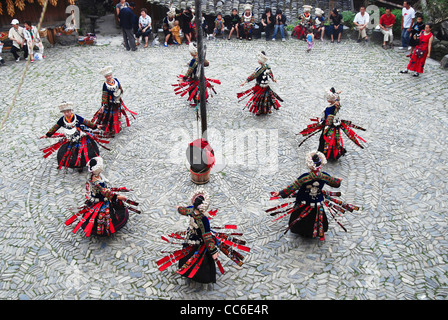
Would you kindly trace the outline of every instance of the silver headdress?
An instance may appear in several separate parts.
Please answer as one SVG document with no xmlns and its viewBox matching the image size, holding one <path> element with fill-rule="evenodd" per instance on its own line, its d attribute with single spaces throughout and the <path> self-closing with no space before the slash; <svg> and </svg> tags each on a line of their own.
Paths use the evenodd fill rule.
<svg viewBox="0 0 448 320">
<path fill-rule="evenodd" d="M 210 204 L 210 197 L 208 193 L 208 192 L 203 189 L 199 189 L 195 191 L 194 191 L 191 196 L 191 202 L 193 205 L 197 197 L 202 196 L 204 199 L 201 205 L 199 205 L 197 209 L 202 213 L 207 216 L 208 216 L 207 212 L 206 212 Z"/>
<path fill-rule="evenodd" d="M 98 156 L 91 159 L 90 160 L 87 164 L 88 171 L 96 175 L 99 175 L 104 169 L 104 162 L 102 158 Z M 92 166 L 91 167 L 91 163 L 94 159 L 96 162 L 96 164 Z"/>
<path fill-rule="evenodd" d="M 306 156 L 306 164 L 309 169 L 314 171 L 320 168 L 326 164 L 327 162 L 327 160 L 324 154 L 318 151 L 311 151 L 313 152 L 309 152 Z M 318 156 L 320 161 L 316 163 L 313 159 L 313 158 L 316 154 Z"/>
</svg>

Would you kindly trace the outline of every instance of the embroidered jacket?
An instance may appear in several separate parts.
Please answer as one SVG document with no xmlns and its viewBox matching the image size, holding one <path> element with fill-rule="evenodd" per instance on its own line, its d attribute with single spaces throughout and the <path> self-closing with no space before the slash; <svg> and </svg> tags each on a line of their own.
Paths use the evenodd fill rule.
<svg viewBox="0 0 448 320">
<path fill-rule="evenodd" d="M 244 12 L 241 17 L 241 23 L 242 23 L 244 27 L 249 26 L 251 27 L 254 26 L 255 22 L 254 15 L 252 14 L 249 16 L 247 16 Z"/>
<path fill-rule="evenodd" d="M 87 120 L 80 116 L 76 114 L 73 114 L 73 116 L 70 122 L 66 121 L 65 116 L 62 116 L 57 122 L 46 134 L 47 137 L 51 137 L 59 128 L 63 127 L 68 129 L 74 127 L 80 128 L 77 130 L 81 130 L 81 125 L 94 129 L 97 129 L 97 125 L 88 120 Z"/>
<path fill-rule="evenodd" d="M 248 83 L 249 82 L 255 79 L 257 80 L 257 84 L 260 84 L 263 80 L 267 80 L 267 76 L 268 76 L 272 79 L 274 79 L 274 77 L 271 69 L 269 65 L 268 64 L 264 64 L 256 69 L 247 79 Z"/>
<path fill-rule="evenodd" d="M 192 205 L 188 207 L 179 207 L 178 212 L 182 215 L 188 216 L 193 219 L 196 226 L 194 227 L 199 237 L 202 237 L 208 251 L 213 255 L 218 251 L 215 241 L 211 232 L 209 220 L 206 216 L 201 213 L 198 214 L 194 209 Z"/>
<path fill-rule="evenodd" d="M 106 182 L 104 179 L 96 180 L 94 183 L 90 178 L 89 183 L 91 187 L 91 199 L 94 201 L 105 201 L 106 199 L 110 201 L 115 201 L 117 196 L 117 194 L 111 191 L 108 187 Z"/>
<path fill-rule="evenodd" d="M 325 122 L 325 126 L 329 126 L 333 125 L 334 119 L 339 111 L 341 107 L 339 103 L 339 105 L 333 104 L 325 109 L 324 112 L 324 118 L 321 120 Z"/>
<path fill-rule="evenodd" d="M 198 63 L 199 61 L 195 58 L 194 58 L 190 61 L 188 69 L 186 73 L 183 77 L 184 80 L 188 78 L 189 78 L 197 80 L 198 76 Z M 205 58 L 204 60 L 204 67 L 208 66 L 209 64 L 209 63 Z"/>
<path fill-rule="evenodd" d="M 279 193 L 282 198 L 285 198 L 291 195 L 298 190 L 296 204 L 304 201 L 308 203 L 315 203 L 324 201 L 323 197 L 322 190 L 325 184 L 338 188 L 341 183 L 341 179 L 335 178 L 324 172 L 315 172 L 311 171 L 311 172 L 303 174 L 294 182 L 289 186 L 281 191 Z"/>
<path fill-rule="evenodd" d="M 102 106 L 105 106 L 111 103 L 115 104 L 120 103 L 123 90 L 121 85 L 117 78 L 114 78 L 114 82 L 113 84 L 109 84 L 106 82 L 104 82 L 102 92 Z"/>
</svg>

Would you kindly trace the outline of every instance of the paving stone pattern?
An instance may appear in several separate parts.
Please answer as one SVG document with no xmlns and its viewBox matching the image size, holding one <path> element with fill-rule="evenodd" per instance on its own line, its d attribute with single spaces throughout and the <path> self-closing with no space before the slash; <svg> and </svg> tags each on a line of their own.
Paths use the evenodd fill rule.
<svg viewBox="0 0 448 320">
<path fill-rule="evenodd" d="M 195 114 L 190 106 L 172 91 L 176 76 L 185 71 L 190 57 L 186 46 L 154 47 L 127 53 L 121 45 L 121 36 L 99 37 L 97 46 L 57 46 L 46 50 L 47 59 L 32 64 L 15 106 L 0 135 L 0 210 L 2 217 L 0 228 L 0 299 L 225 299 L 447 299 L 447 245 L 448 161 L 447 73 L 431 60 L 421 78 L 399 74 L 409 61 L 402 52 L 357 44 L 350 39 L 338 44 L 317 42 L 310 53 L 306 53 L 306 43 L 296 40 L 284 42 L 207 40 L 208 77 L 222 80 L 208 106 L 209 140 L 217 153 L 219 164 L 205 188 L 212 195 L 211 208 L 219 210 L 212 225 L 237 224 L 252 251 L 239 271 L 227 257 L 220 256 L 227 273 L 218 275 L 215 286 L 200 286 L 187 282 L 174 272 L 175 267 L 159 273 L 155 261 L 164 255 L 160 251 L 178 249 L 161 241 L 161 235 L 186 228 L 189 221 L 175 212 L 175 205 L 186 205 L 190 194 L 197 186 L 191 182 L 185 159 L 186 143 L 198 137 Z M 49 144 L 50 140 L 38 139 L 58 120 L 57 104 L 64 100 L 74 101 L 77 114 L 90 119 L 99 107 L 103 80 L 97 70 L 106 65 L 112 65 L 124 88 L 124 103 L 139 114 L 110 144 L 111 151 L 100 150 L 105 162 L 105 174 L 114 186 L 124 186 L 135 190 L 131 197 L 141 203 L 142 215 L 132 214 L 126 227 L 109 239 L 87 238 L 81 233 L 75 234 L 63 223 L 83 201 L 87 172 L 58 171 L 55 154 L 46 160 L 38 149 Z M 306 240 L 288 233 L 283 236 L 287 221 L 276 223 L 263 211 L 274 204 L 268 201 L 269 192 L 284 188 L 305 170 L 304 155 L 317 147 L 318 137 L 310 139 L 299 150 L 297 133 L 309 123 L 309 118 L 320 116 L 325 106 L 323 90 L 332 86 L 343 91 L 341 117 L 368 129 L 360 135 L 368 141 L 363 151 L 347 140 L 348 154 L 338 162 L 329 164 L 326 169 L 331 175 L 342 178 L 343 199 L 361 207 L 359 212 L 347 214 L 342 218 L 347 234 L 333 221 L 322 245 L 316 240 Z M 238 85 L 257 67 L 256 52 L 265 50 L 278 82 L 272 86 L 284 100 L 281 109 L 269 116 L 256 117 L 243 109 L 244 103 L 237 103 L 236 93 L 243 89 Z M 0 103 L 0 114 L 4 115 L 9 106 L 25 65 L 9 60 L 7 66 L 0 69 L 3 87 Z M 246 140 L 245 135 L 269 142 L 266 152 Z"/>
</svg>

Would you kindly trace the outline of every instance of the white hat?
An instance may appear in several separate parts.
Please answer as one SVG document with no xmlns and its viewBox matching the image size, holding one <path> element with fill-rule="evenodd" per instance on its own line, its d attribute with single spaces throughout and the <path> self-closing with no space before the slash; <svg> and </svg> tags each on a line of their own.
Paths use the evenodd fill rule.
<svg viewBox="0 0 448 320">
<path fill-rule="evenodd" d="M 325 92 L 325 99 L 329 102 L 335 102 L 338 98 L 339 100 L 339 94 L 337 93 L 333 93 L 333 92 L 331 89 L 327 89 Z"/>
<path fill-rule="evenodd" d="M 303 5 L 304 12 L 310 12 L 312 8 L 312 6 L 308 5 Z"/>
<path fill-rule="evenodd" d="M 113 70 L 113 67 L 111 66 L 107 66 L 103 68 L 100 71 L 100 73 L 104 76 L 106 76 L 112 74 Z"/>
<path fill-rule="evenodd" d="M 318 151 L 312 151 L 314 152 L 309 152 L 306 156 L 306 163 L 307 167 L 311 170 L 316 170 L 321 167 L 325 165 L 327 162 L 327 160 L 324 154 Z M 313 155 L 314 156 L 316 155 L 319 157 L 320 163 L 316 163 L 313 159 Z"/>
<path fill-rule="evenodd" d="M 17 19 L 13 19 L 11 22 L 12 25 L 19 24 L 19 21 Z"/>
<path fill-rule="evenodd" d="M 65 102 L 65 101 L 61 103 L 58 107 L 61 113 L 62 112 L 69 110 L 73 110 L 73 103 L 71 102 Z"/>
<path fill-rule="evenodd" d="M 170 7 L 170 8 L 167 14 L 168 17 L 174 17 L 176 13 L 175 9 L 174 7 Z"/>
<path fill-rule="evenodd" d="M 259 52 L 257 56 L 257 59 L 260 63 L 265 64 L 268 58 L 267 57 L 265 54 L 266 53 L 260 52 Z"/>
<path fill-rule="evenodd" d="M 315 14 L 320 17 L 321 16 L 325 13 L 324 12 L 323 10 L 319 8 L 315 8 Z"/>
<path fill-rule="evenodd" d="M 196 43 L 192 42 L 190 42 L 189 45 L 189 51 L 192 55 L 196 55 L 198 53 L 197 48 L 197 47 Z"/>
<path fill-rule="evenodd" d="M 98 156 L 91 159 L 90 160 L 87 164 L 88 171 L 96 175 L 100 174 L 103 171 L 104 167 L 104 162 L 102 158 Z M 96 160 L 93 162 L 97 162 L 92 166 L 92 164 L 93 160 Z"/>
<path fill-rule="evenodd" d="M 244 7 L 244 11 L 250 10 L 251 12 L 252 8 L 252 5 L 250 4 L 246 4 Z"/>
<path fill-rule="evenodd" d="M 208 193 L 203 189 L 199 189 L 195 191 L 194 191 L 191 196 L 191 202 L 193 205 L 197 197 L 202 196 L 203 196 L 204 199 L 201 205 L 199 205 L 197 209 L 202 213 L 204 214 L 208 208 L 210 203 L 210 197 Z"/>
</svg>

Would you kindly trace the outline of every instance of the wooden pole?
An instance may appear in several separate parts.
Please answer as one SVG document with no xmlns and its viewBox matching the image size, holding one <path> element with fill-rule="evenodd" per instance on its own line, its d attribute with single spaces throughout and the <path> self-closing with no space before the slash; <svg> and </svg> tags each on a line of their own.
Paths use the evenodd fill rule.
<svg viewBox="0 0 448 320">
<path fill-rule="evenodd" d="M 201 0 L 195 0 L 195 17 L 196 31 L 198 54 L 198 66 L 200 69 L 199 83 L 200 97 L 200 108 L 201 120 L 202 134 L 202 138 L 207 141 L 207 125 L 206 102 L 206 97 L 205 78 L 204 69 L 205 51 L 205 47 L 203 43 L 202 17 L 201 4 Z"/>
</svg>

